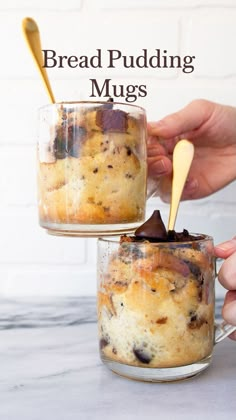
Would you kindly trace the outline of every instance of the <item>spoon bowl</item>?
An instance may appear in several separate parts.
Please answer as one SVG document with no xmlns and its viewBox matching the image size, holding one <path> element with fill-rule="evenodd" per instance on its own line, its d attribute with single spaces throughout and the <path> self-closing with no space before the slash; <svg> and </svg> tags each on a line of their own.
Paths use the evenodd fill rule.
<svg viewBox="0 0 236 420">
<path fill-rule="evenodd" d="M 40 35 L 38 27 L 36 22 L 30 17 L 25 17 L 22 22 L 22 28 L 25 39 L 39 71 L 45 87 L 51 103 L 55 103 L 55 99 L 52 90 L 48 77 L 46 70 L 43 66 L 43 58 L 41 46 Z"/>
<path fill-rule="evenodd" d="M 194 153 L 194 147 L 192 143 L 185 139 L 179 141 L 176 145 L 174 149 L 173 156 L 173 174 L 172 185 L 171 202 L 169 219 L 168 224 L 168 230 L 174 230 L 177 214 L 181 197 L 183 190 L 189 171 L 193 159 Z"/>
</svg>

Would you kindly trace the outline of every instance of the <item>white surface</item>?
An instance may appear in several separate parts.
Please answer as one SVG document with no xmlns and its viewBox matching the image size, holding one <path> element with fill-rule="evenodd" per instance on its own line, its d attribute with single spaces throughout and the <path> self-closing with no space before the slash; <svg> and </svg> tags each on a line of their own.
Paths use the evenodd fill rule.
<svg viewBox="0 0 236 420">
<path fill-rule="evenodd" d="M 95 302 L 91 300 L 77 301 L 73 299 L 66 302 L 48 301 L 40 306 L 27 303 L 1 302 L 1 313 L 5 310 L 5 320 L 1 315 L 1 323 L 0 340 L 1 373 L 0 388 L 1 397 L 0 410 L 0 420 L 121 420 L 163 419 L 168 420 L 189 419 L 193 420 L 206 419 L 208 415 L 216 420 L 235 420 L 236 402 L 236 360 L 235 356 L 236 342 L 227 339 L 215 347 L 213 363 L 205 372 L 194 378 L 183 382 L 168 384 L 153 384 L 137 382 L 122 378 L 112 373 L 101 363 L 98 352 L 97 331 L 95 320 Z"/>
<path fill-rule="evenodd" d="M 1 224 L 0 247 L 0 296 L 26 295 L 96 295 L 96 241 L 92 239 L 76 240 L 49 237 L 38 226 L 36 202 L 36 171 L 35 152 L 37 109 L 48 101 L 43 85 L 21 34 L 22 17 L 31 16 L 35 18 L 40 28 L 43 49 L 56 49 L 58 54 L 79 55 L 85 52 L 89 54 L 97 49 L 120 49 L 128 54 L 136 53 L 145 48 L 151 52 L 155 48 L 168 49 L 169 54 L 196 55 L 195 71 L 189 75 L 175 69 L 133 69 L 125 71 L 118 66 L 111 75 L 114 83 L 127 85 L 132 84 L 147 84 L 148 96 L 138 102 L 147 109 L 148 120 L 156 120 L 182 107 L 195 98 L 201 97 L 226 104 L 236 105 L 236 68 L 233 54 L 236 34 L 236 0 L 230 0 L 121 0 L 67 0 L 0 0 L 0 28 L 2 65 L 0 67 L 1 117 L 0 154 L 0 216 Z M 225 240 L 236 234 L 235 212 L 236 200 L 236 182 L 219 193 L 205 200 L 182 204 L 177 222 L 178 226 L 213 234 L 216 242 Z M 93 75 L 102 80 L 110 75 L 107 69 L 85 69 L 48 69 L 50 80 L 57 100 L 75 100 L 88 98 L 91 88 L 89 78 Z M 148 210 L 159 207 L 166 218 L 169 207 L 156 200 L 148 205 Z"/>
</svg>

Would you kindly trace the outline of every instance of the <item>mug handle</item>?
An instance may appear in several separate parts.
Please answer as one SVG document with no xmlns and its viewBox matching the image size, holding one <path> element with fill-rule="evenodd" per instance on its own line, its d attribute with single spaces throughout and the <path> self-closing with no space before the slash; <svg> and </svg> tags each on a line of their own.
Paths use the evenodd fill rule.
<svg viewBox="0 0 236 420">
<path fill-rule="evenodd" d="M 236 326 L 230 325 L 224 321 L 218 324 L 216 322 L 215 327 L 215 333 L 214 344 L 216 344 L 222 341 L 223 340 L 236 330 Z M 216 265 L 221 262 L 224 261 L 220 258 L 215 258 Z M 217 268 L 216 279 L 218 278 L 218 270 Z"/>
<path fill-rule="evenodd" d="M 227 337 L 236 330 L 236 326 L 230 325 L 223 321 L 223 322 L 219 324 L 215 324 L 215 335 L 214 344 L 216 344 L 220 342 Z"/>
<path fill-rule="evenodd" d="M 147 180 L 147 200 L 150 198 L 156 196 L 154 197 L 160 196 L 160 191 L 164 190 L 169 197 L 169 203 L 171 199 L 172 178 L 173 177 L 169 176 L 161 177 L 161 176 L 156 178 L 150 178 L 150 176 Z"/>
<path fill-rule="evenodd" d="M 160 180 L 158 179 L 149 178 L 147 181 L 147 193 L 146 198 L 147 200 L 152 197 L 155 196 L 157 196 L 159 191 Z"/>
</svg>

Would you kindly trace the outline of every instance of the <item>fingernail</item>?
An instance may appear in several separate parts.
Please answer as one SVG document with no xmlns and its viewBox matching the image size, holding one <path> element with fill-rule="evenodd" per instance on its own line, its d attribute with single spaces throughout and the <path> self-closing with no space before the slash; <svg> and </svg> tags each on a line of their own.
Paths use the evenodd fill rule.
<svg viewBox="0 0 236 420">
<path fill-rule="evenodd" d="M 160 160 L 159 160 L 152 164 L 152 171 L 156 171 L 154 172 L 158 175 L 161 175 L 167 172 L 167 169 L 164 161 L 162 159 Z"/>
<path fill-rule="evenodd" d="M 149 127 L 154 129 L 157 128 L 162 127 L 164 124 L 164 120 L 158 120 L 160 121 L 153 122 L 149 122 L 148 125 Z"/>
<path fill-rule="evenodd" d="M 215 249 L 218 249 L 224 251 L 228 251 L 236 249 L 236 239 L 234 238 L 232 239 L 216 246 L 215 245 Z"/>
</svg>

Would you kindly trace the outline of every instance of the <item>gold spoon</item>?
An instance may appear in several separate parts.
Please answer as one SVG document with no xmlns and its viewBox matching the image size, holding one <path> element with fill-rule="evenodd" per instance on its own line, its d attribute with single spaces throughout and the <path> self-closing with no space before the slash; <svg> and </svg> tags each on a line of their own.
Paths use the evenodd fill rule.
<svg viewBox="0 0 236 420">
<path fill-rule="evenodd" d="M 35 21 L 29 17 L 25 17 L 22 22 L 22 28 L 25 39 L 32 55 L 35 61 L 43 81 L 47 92 L 51 102 L 55 104 L 55 99 L 49 81 L 46 70 L 43 66 L 43 58 L 41 46 L 40 35 L 38 27 Z"/>
<path fill-rule="evenodd" d="M 176 145 L 174 149 L 173 156 L 173 176 L 172 185 L 171 202 L 169 219 L 168 224 L 168 230 L 174 230 L 175 223 L 179 206 L 180 201 L 183 190 L 189 171 L 193 159 L 194 153 L 194 147 L 192 143 L 184 139 L 179 141 Z"/>
</svg>

